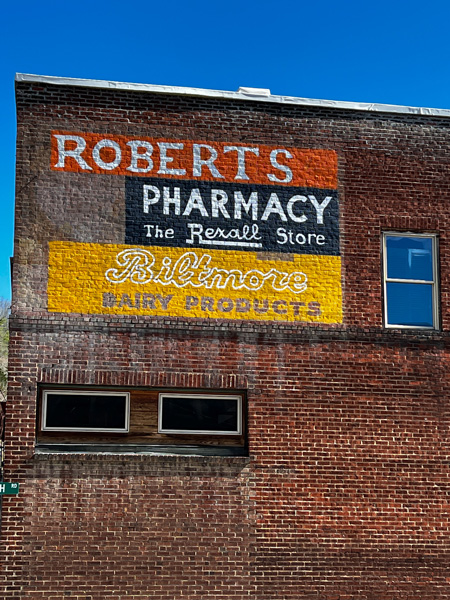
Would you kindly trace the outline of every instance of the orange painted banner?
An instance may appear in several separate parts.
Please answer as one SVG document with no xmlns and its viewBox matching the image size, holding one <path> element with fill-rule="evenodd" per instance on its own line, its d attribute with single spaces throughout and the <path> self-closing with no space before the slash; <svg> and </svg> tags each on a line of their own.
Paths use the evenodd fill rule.
<svg viewBox="0 0 450 600">
<path fill-rule="evenodd" d="M 51 169 L 55 171 L 166 178 L 256 184 L 276 185 L 328 189 L 337 189 L 337 153 L 331 150 L 317 149 L 302 149 L 290 147 L 227 143 L 221 142 L 142 137 L 63 131 L 53 131 L 51 135 Z"/>
</svg>

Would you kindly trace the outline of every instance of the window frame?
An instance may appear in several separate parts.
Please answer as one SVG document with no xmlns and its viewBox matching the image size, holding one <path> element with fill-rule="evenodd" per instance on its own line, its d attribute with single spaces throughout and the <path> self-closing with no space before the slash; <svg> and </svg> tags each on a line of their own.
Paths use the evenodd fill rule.
<svg viewBox="0 0 450 600">
<path fill-rule="evenodd" d="M 382 255 L 383 277 L 383 309 L 384 327 L 390 329 L 413 329 L 431 331 L 439 329 L 439 297 L 438 293 L 439 287 L 438 270 L 438 246 L 439 238 L 437 233 L 419 233 L 408 231 L 387 231 L 382 233 Z M 433 280 L 420 280 L 404 278 L 389 278 L 387 266 L 388 254 L 386 241 L 388 237 L 419 238 L 424 238 L 431 239 L 432 243 L 432 262 Z M 416 325 L 393 324 L 388 322 L 388 296 L 387 283 L 399 283 L 423 285 L 431 286 L 432 292 L 432 318 L 433 322 L 432 326 Z"/>
<path fill-rule="evenodd" d="M 165 392 L 158 393 L 158 433 L 165 434 L 198 435 L 221 436 L 233 436 L 242 435 L 243 415 L 242 416 L 243 404 L 242 395 L 216 394 L 197 394 Z M 167 397 L 172 398 L 188 398 L 219 399 L 236 400 L 237 408 L 237 429 L 234 431 L 208 430 L 180 429 L 165 429 L 162 427 L 163 413 L 163 399 Z"/>
<path fill-rule="evenodd" d="M 130 421 L 130 391 L 117 392 L 96 390 L 58 389 L 46 389 L 42 391 L 41 412 L 41 430 L 47 432 L 71 432 L 100 433 L 129 433 Z M 125 396 L 124 428 L 96 428 L 74 427 L 50 427 L 46 425 L 47 407 L 47 398 L 49 394 L 89 396 Z"/>
</svg>

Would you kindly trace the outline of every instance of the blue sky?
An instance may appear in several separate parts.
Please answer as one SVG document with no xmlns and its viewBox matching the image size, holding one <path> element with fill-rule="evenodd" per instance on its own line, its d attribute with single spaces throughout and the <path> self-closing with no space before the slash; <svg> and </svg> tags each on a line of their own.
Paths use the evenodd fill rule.
<svg viewBox="0 0 450 600">
<path fill-rule="evenodd" d="M 376 3 L 349 1 L 333 2 L 326 0 L 320 2 L 255 0 L 218 2 L 201 0 L 162 2 L 119 3 L 115 0 L 107 2 L 64 2 L 25 0 L 3 7 L 0 28 L 0 117 L 3 142 L 0 146 L 0 187 L 2 214 L 0 221 L 0 297 L 10 298 L 9 258 L 12 254 L 14 189 L 15 131 L 14 76 L 16 72 L 48 75 L 234 90 L 241 86 L 269 88 L 273 94 L 315 98 L 450 108 L 449 42 L 450 3 L 444 1 L 424 3 L 380 0 Z"/>
</svg>

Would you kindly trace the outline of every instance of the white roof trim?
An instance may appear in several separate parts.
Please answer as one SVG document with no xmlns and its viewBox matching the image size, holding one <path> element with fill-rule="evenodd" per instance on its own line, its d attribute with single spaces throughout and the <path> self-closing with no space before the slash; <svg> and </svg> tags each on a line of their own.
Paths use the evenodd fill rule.
<svg viewBox="0 0 450 600">
<path fill-rule="evenodd" d="M 271 103 L 319 107 L 374 112 L 394 113 L 429 116 L 450 117 L 450 109 L 442 109 L 371 103 L 365 103 L 301 98 L 286 96 L 268 95 L 269 90 L 254 88 L 241 88 L 236 92 L 197 88 L 108 81 L 25 74 L 18 73 L 14 79 L 19 82 L 30 82 L 54 85 L 79 86 L 106 89 L 181 95 L 223 99 L 265 102 Z"/>
</svg>

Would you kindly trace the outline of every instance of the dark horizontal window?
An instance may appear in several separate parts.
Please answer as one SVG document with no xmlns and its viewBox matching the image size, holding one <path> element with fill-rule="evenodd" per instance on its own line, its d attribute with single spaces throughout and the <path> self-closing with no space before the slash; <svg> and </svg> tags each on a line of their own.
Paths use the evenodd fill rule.
<svg viewBox="0 0 450 600">
<path fill-rule="evenodd" d="M 38 397 L 37 447 L 56 450 L 66 449 L 71 452 L 118 452 L 166 453 L 247 456 L 246 394 L 240 391 L 152 388 L 121 388 L 111 387 L 97 388 L 85 386 L 73 387 L 55 387 L 39 388 Z"/>
<path fill-rule="evenodd" d="M 64 431 L 127 432 L 129 417 L 129 393 L 123 393 L 79 392 L 58 390 L 54 392 L 45 391 L 43 396 L 42 431 Z"/>
<path fill-rule="evenodd" d="M 242 430 L 242 396 L 208 395 L 171 394 L 161 393 L 159 397 L 159 426 L 158 430 L 162 433 L 218 434 L 227 435 L 240 435 Z"/>
</svg>

